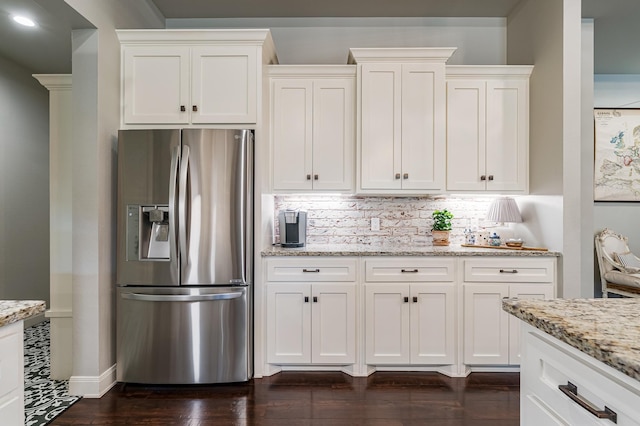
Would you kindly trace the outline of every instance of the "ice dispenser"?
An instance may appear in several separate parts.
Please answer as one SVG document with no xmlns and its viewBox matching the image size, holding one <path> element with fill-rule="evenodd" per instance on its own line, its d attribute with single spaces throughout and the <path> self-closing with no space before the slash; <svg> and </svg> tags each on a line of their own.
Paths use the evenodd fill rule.
<svg viewBox="0 0 640 426">
<path fill-rule="evenodd" d="M 129 205 L 127 217 L 127 260 L 169 260 L 170 255 L 169 238 L 169 223 L 168 221 L 169 209 L 168 205 L 155 205 L 151 206 Z"/>
<path fill-rule="evenodd" d="M 306 242 L 307 213 L 303 211 L 291 210 L 285 210 L 279 212 L 279 224 L 280 242 L 282 247 L 304 247 Z"/>
</svg>

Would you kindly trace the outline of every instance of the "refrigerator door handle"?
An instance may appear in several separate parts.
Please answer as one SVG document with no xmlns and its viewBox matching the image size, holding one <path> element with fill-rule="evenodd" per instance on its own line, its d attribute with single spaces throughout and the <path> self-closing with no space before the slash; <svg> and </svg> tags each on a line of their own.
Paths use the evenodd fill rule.
<svg viewBox="0 0 640 426">
<path fill-rule="evenodd" d="M 154 294 L 132 293 L 122 293 L 121 298 L 123 299 L 140 301 L 161 302 L 183 302 L 206 301 L 227 300 L 236 299 L 242 296 L 244 292 L 230 292 L 228 293 L 205 294 L 193 295 L 162 295 Z"/>
<path fill-rule="evenodd" d="M 186 227 L 187 217 L 187 181 L 190 149 L 188 145 L 184 145 L 182 148 L 182 154 L 180 162 L 178 197 L 178 211 L 179 221 L 178 219 L 179 226 L 178 233 L 180 245 L 179 246 L 179 250 L 180 254 L 183 259 L 188 259 L 187 246 L 187 231 Z"/>
<path fill-rule="evenodd" d="M 180 158 L 180 147 L 178 146 L 172 150 L 170 168 L 169 195 L 169 211 L 170 253 L 171 266 L 173 270 L 178 271 L 179 266 L 178 259 L 178 244 L 176 228 L 177 220 L 176 187 L 178 176 L 178 169 Z"/>
</svg>

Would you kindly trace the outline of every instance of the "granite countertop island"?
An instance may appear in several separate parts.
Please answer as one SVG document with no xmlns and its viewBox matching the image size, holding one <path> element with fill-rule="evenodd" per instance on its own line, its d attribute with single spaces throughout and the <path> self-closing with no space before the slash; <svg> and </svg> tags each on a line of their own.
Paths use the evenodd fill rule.
<svg viewBox="0 0 640 426">
<path fill-rule="evenodd" d="M 460 245 L 438 246 L 426 245 L 422 246 L 350 244 L 345 245 L 315 244 L 300 248 L 285 248 L 274 246 L 266 249 L 261 252 L 263 257 L 282 256 L 495 256 L 549 257 L 558 257 L 562 255 L 558 252 L 550 251 L 539 251 L 519 249 L 501 249 L 474 247 L 464 247 Z"/>
<path fill-rule="evenodd" d="M 46 305 L 44 301 L 30 300 L 0 300 L 0 327 L 26 319 L 45 311 Z"/>
<path fill-rule="evenodd" d="M 640 299 L 569 299 L 533 300 L 503 299 L 503 309 L 527 323 L 636 380 L 640 380 Z"/>
</svg>

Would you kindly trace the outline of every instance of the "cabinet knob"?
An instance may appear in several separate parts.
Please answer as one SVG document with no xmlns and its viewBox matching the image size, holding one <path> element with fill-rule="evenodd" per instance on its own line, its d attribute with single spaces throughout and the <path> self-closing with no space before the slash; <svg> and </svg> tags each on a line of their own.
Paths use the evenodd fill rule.
<svg viewBox="0 0 640 426">
<path fill-rule="evenodd" d="M 183 105 L 180 106 L 180 111 L 183 112 L 187 111 L 186 110 L 186 107 Z"/>
<path fill-rule="evenodd" d="M 488 178 L 489 181 L 493 181 L 494 180 L 494 176 L 493 175 L 489 175 Z"/>
<path fill-rule="evenodd" d="M 400 179 L 401 176 L 400 173 L 396 173 L 395 175 L 395 179 Z"/>
<path fill-rule="evenodd" d="M 318 300 L 317 296 L 314 296 L 313 298 L 313 302 L 316 303 L 318 302 Z"/>
<path fill-rule="evenodd" d="M 195 112 L 199 111 L 198 110 L 197 106 L 195 105 L 192 106 L 192 111 Z"/>
<path fill-rule="evenodd" d="M 307 296 L 304 297 L 304 302 L 307 303 L 309 302 L 309 297 Z"/>
<path fill-rule="evenodd" d="M 413 302 L 416 303 L 418 302 L 418 297 L 414 296 L 413 298 Z"/>
<path fill-rule="evenodd" d="M 486 179 L 486 175 L 481 175 L 480 178 L 481 181 L 485 181 Z"/>
<path fill-rule="evenodd" d="M 311 175 L 309 174 L 306 175 L 306 180 L 311 180 Z"/>
<path fill-rule="evenodd" d="M 317 174 L 314 175 L 314 180 L 316 180 L 317 181 L 319 177 L 319 175 Z"/>
<path fill-rule="evenodd" d="M 403 300 L 404 298 L 404 303 L 408 303 L 409 301 L 409 297 L 404 297 Z"/>
<path fill-rule="evenodd" d="M 404 173 L 403 178 L 403 179 L 407 179 L 409 178 L 409 174 L 408 173 Z"/>
</svg>

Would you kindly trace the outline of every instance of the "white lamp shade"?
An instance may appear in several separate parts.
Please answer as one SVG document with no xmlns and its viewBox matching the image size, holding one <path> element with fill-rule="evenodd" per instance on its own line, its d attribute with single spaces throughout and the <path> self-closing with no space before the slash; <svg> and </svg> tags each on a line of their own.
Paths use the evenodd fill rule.
<svg viewBox="0 0 640 426">
<path fill-rule="evenodd" d="M 517 205 L 514 199 L 510 197 L 501 197 L 495 199 L 490 206 L 486 216 L 486 220 L 494 222 L 522 222 L 522 218 Z"/>
</svg>

